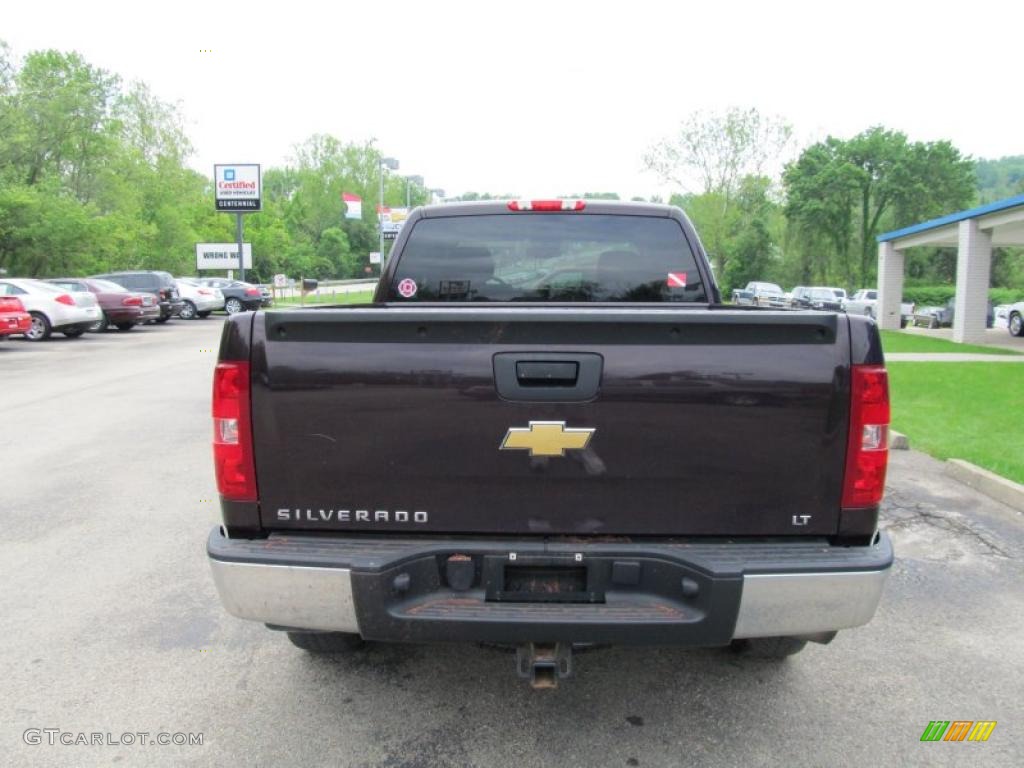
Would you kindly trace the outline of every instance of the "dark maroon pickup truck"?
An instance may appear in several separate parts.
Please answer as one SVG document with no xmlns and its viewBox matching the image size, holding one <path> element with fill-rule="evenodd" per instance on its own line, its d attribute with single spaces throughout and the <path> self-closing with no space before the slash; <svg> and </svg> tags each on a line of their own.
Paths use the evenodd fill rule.
<svg viewBox="0 0 1024 768">
<path fill-rule="evenodd" d="M 208 536 L 208 554 L 221 599 L 230 613 L 285 631 L 297 647 L 331 653 L 364 641 L 480 641 L 517 645 L 517 670 L 537 685 L 552 685 L 570 672 L 572 649 L 595 644 L 730 646 L 756 655 L 782 657 L 872 619 L 893 557 L 890 540 L 876 528 L 887 463 L 888 389 L 878 331 L 865 316 L 724 306 L 698 237 L 680 209 L 660 205 L 558 200 L 432 206 L 414 210 L 399 235 L 372 304 L 262 312 L 232 316 L 225 326 L 214 383 L 215 461 L 225 523 Z"/>
</svg>

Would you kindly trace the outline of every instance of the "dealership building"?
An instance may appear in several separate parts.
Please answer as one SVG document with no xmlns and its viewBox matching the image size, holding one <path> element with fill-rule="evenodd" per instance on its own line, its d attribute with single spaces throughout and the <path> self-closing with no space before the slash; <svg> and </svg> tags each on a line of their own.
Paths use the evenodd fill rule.
<svg viewBox="0 0 1024 768">
<path fill-rule="evenodd" d="M 1005 199 L 879 235 L 878 278 L 878 321 L 881 329 L 900 329 L 900 321 L 905 259 L 904 253 L 907 249 L 920 246 L 957 247 L 956 288 L 952 339 L 957 342 L 979 342 L 985 339 L 987 305 L 993 247 L 1024 246 L 1024 194 Z"/>
</svg>

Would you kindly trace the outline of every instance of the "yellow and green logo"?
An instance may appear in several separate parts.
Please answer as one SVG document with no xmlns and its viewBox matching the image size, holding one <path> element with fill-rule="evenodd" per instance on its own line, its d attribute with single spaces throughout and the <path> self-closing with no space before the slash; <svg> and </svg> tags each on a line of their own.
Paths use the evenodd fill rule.
<svg viewBox="0 0 1024 768">
<path fill-rule="evenodd" d="M 929 721 L 919 741 L 976 741 L 980 742 L 987 741 L 995 728 L 997 721 Z"/>
</svg>

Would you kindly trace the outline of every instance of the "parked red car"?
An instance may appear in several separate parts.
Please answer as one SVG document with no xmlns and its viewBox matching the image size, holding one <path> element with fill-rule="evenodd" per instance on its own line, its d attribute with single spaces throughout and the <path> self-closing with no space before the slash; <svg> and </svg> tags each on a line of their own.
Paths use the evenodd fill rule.
<svg viewBox="0 0 1024 768">
<path fill-rule="evenodd" d="M 0 340 L 5 340 L 7 336 L 27 333 L 31 327 L 31 316 L 25 309 L 20 299 L 13 296 L 0 296 Z"/>
<path fill-rule="evenodd" d="M 150 293 L 130 291 L 119 284 L 107 280 L 88 278 L 55 278 L 47 281 L 70 292 L 88 291 L 94 294 L 103 312 L 104 319 L 88 330 L 101 331 L 112 325 L 123 331 L 130 330 L 134 325 L 158 319 L 161 314 L 158 298 Z"/>
</svg>

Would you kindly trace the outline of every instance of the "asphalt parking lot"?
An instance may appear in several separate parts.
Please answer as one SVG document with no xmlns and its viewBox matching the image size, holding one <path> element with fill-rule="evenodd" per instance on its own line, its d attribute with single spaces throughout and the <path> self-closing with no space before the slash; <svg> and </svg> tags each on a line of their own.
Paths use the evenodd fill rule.
<svg viewBox="0 0 1024 768">
<path fill-rule="evenodd" d="M 284 637 L 227 615 L 219 605 L 204 556 L 206 533 L 220 520 L 210 457 L 209 389 L 221 322 L 215 318 L 35 344 L 14 340 L 0 343 L 0 395 L 5 450 L 0 463 L 0 510 L 3 514 L 0 665 L 0 765 L 322 765 L 412 767 L 441 765 L 514 766 L 729 766 L 1024 765 L 1024 571 L 1021 564 L 1024 524 L 1021 515 L 941 475 L 941 464 L 915 452 L 894 452 L 884 522 L 894 539 L 898 558 L 877 617 L 865 628 L 840 633 L 830 646 L 813 645 L 783 664 L 751 660 L 721 650 L 603 649 L 577 656 L 575 677 L 553 692 L 533 692 L 515 677 L 510 655 L 476 646 L 374 647 L 340 658 L 312 658 L 293 648 Z M 30 728 L 92 733 L 203 733 L 203 745 L 30 745 L 22 735 Z M 919 739 L 930 720 L 998 720 L 987 743 L 921 743 Z"/>
</svg>

